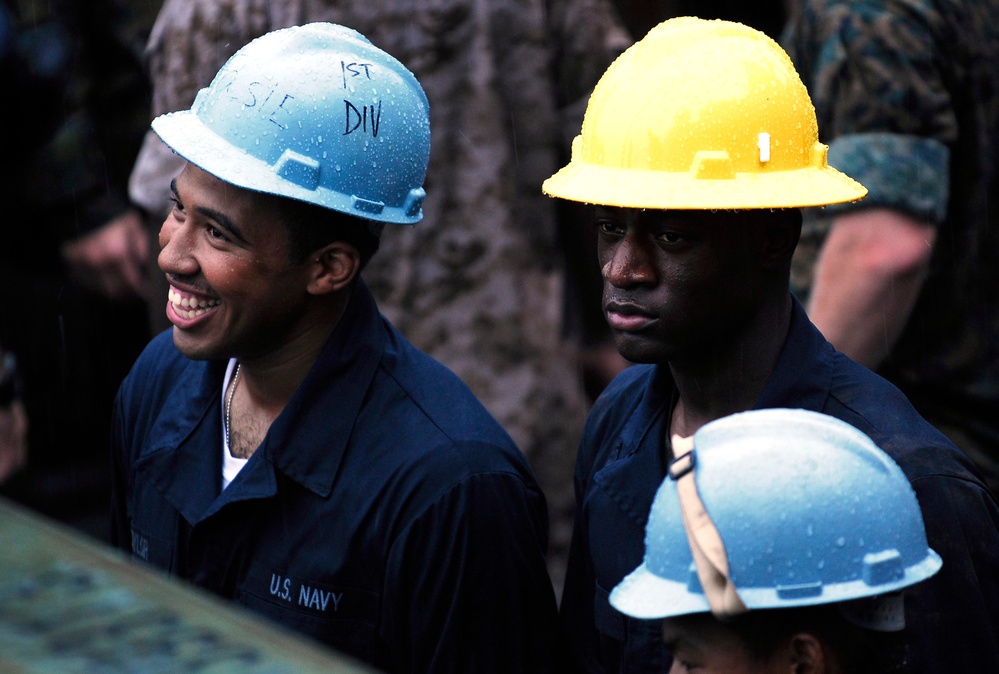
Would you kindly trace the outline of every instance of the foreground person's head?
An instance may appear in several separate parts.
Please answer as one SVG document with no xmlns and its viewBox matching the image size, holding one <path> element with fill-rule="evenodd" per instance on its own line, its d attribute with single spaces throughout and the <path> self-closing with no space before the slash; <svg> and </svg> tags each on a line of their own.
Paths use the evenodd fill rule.
<svg viewBox="0 0 999 674">
<path fill-rule="evenodd" d="M 664 618 L 663 634 L 674 656 L 674 673 L 696 666 L 704 674 L 715 672 L 842 672 L 849 674 L 897 671 L 904 658 L 904 621 L 902 589 L 934 574 L 942 566 L 939 556 L 928 547 L 921 514 L 913 491 L 899 467 L 862 432 L 834 418 L 803 410 L 763 410 L 732 415 L 703 426 L 689 441 L 690 451 L 676 458 L 656 496 L 647 525 L 645 561 L 610 593 L 611 605 L 629 616 L 646 619 Z M 674 448 L 685 444 L 676 437 Z"/>
<path fill-rule="evenodd" d="M 580 134 L 573 141 L 571 162 L 543 183 L 543 191 L 550 196 L 594 205 L 598 237 L 598 257 L 603 279 L 603 310 L 620 353 L 633 362 L 671 362 L 701 354 L 717 340 L 729 340 L 767 306 L 787 299 L 791 258 L 800 233 L 802 207 L 854 201 L 864 197 L 867 189 L 827 164 L 827 146 L 819 142 L 816 115 L 806 89 L 786 53 L 767 35 L 739 23 L 683 17 L 662 22 L 609 66 L 591 95 Z"/>
<path fill-rule="evenodd" d="M 172 184 L 175 207 L 161 229 L 159 264 L 172 287 L 167 308 L 177 346 L 189 357 L 257 356 L 280 347 L 301 334 L 326 332 L 334 323 L 362 268 L 375 252 L 383 225 L 413 225 L 422 218 L 423 186 L 430 149 L 429 108 L 425 93 L 409 69 L 352 29 L 328 23 L 314 23 L 265 33 L 236 52 L 187 110 L 163 115 L 153 121 L 153 129 L 188 165 Z"/>
</svg>

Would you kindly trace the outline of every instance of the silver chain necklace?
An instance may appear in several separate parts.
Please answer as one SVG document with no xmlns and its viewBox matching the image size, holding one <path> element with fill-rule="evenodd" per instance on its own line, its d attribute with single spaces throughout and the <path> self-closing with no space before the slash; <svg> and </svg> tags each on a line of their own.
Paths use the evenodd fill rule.
<svg viewBox="0 0 999 674">
<path fill-rule="evenodd" d="M 227 446 L 231 454 L 230 436 L 231 416 L 231 407 L 234 395 L 238 382 L 241 367 L 241 363 L 237 363 L 231 383 L 229 393 L 226 404 L 225 413 L 225 438 Z"/>
</svg>

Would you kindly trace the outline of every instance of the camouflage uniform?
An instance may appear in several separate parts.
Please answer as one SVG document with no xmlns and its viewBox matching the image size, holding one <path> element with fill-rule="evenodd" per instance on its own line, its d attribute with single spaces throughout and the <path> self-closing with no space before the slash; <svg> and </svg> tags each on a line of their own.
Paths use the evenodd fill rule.
<svg viewBox="0 0 999 674">
<path fill-rule="evenodd" d="M 579 129 L 588 91 L 615 55 L 629 42 L 605 0 L 493 0 L 484 3 L 467 0 L 394 0 L 343 2 L 328 0 L 166 0 L 148 44 L 156 114 L 189 107 L 198 89 L 207 85 L 226 58 L 251 39 L 278 27 L 323 20 L 350 26 L 399 59 L 417 75 L 430 101 L 432 144 L 423 220 L 414 227 L 386 227 L 379 253 L 364 275 L 383 312 L 417 347 L 449 366 L 466 382 L 528 456 L 547 495 L 552 513 L 552 572 L 559 587 L 563 556 L 571 536 L 572 466 L 586 408 L 579 377 L 561 331 L 561 262 L 556 243 L 554 202 L 541 194 L 540 183 L 555 171 L 571 134 Z M 132 176 L 132 197 L 155 213 L 164 213 L 169 179 L 181 165 L 160 142 L 149 136 Z"/>
<path fill-rule="evenodd" d="M 927 278 L 905 330 L 879 371 L 902 389 L 929 421 L 945 432 L 981 466 L 993 490 L 999 493 L 999 320 L 999 88 L 999 2 L 992 0 L 949 1 L 899 0 L 857 2 L 815 0 L 804 2 L 790 22 L 783 41 L 813 98 L 823 142 L 830 144 L 829 162 L 865 184 L 871 194 L 859 203 L 807 213 L 793 280 L 798 296 L 807 296 L 812 265 L 832 216 L 851 210 L 878 206 L 896 208 L 939 228 Z"/>
</svg>

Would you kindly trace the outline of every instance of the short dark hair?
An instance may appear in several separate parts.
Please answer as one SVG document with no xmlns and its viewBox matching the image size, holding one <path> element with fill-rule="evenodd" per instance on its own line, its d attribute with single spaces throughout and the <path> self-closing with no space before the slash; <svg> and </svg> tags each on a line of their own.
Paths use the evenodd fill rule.
<svg viewBox="0 0 999 674">
<path fill-rule="evenodd" d="M 804 632 L 812 634 L 829 645 L 839 658 L 845 672 L 853 674 L 903 674 L 907 672 L 905 630 L 894 632 L 882 632 L 861 627 L 849 621 L 836 603 L 781 609 L 755 610 L 740 615 L 725 623 L 744 643 L 750 656 L 758 660 L 765 660 L 776 652 L 782 643 L 796 634 Z"/>
<path fill-rule="evenodd" d="M 277 201 L 289 238 L 289 252 L 292 262 L 300 263 L 316 250 L 335 241 L 342 241 L 351 244 L 358 250 L 362 270 L 379 248 L 379 237 L 371 231 L 371 221 L 327 208 L 294 199 L 278 197 Z"/>
</svg>

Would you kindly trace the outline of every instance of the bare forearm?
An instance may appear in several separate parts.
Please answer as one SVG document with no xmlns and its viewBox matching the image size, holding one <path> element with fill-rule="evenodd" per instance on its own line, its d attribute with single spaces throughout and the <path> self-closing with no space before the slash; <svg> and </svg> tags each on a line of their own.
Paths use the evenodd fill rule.
<svg viewBox="0 0 999 674">
<path fill-rule="evenodd" d="M 898 212 L 886 209 L 871 209 L 842 216 L 836 219 L 824 244 L 816 266 L 813 290 L 807 308 L 811 319 L 835 347 L 866 366 L 874 368 L 882 362 L 901 334 L 922 288 L 936 236 L 935 227 Z"/>
</svg>

